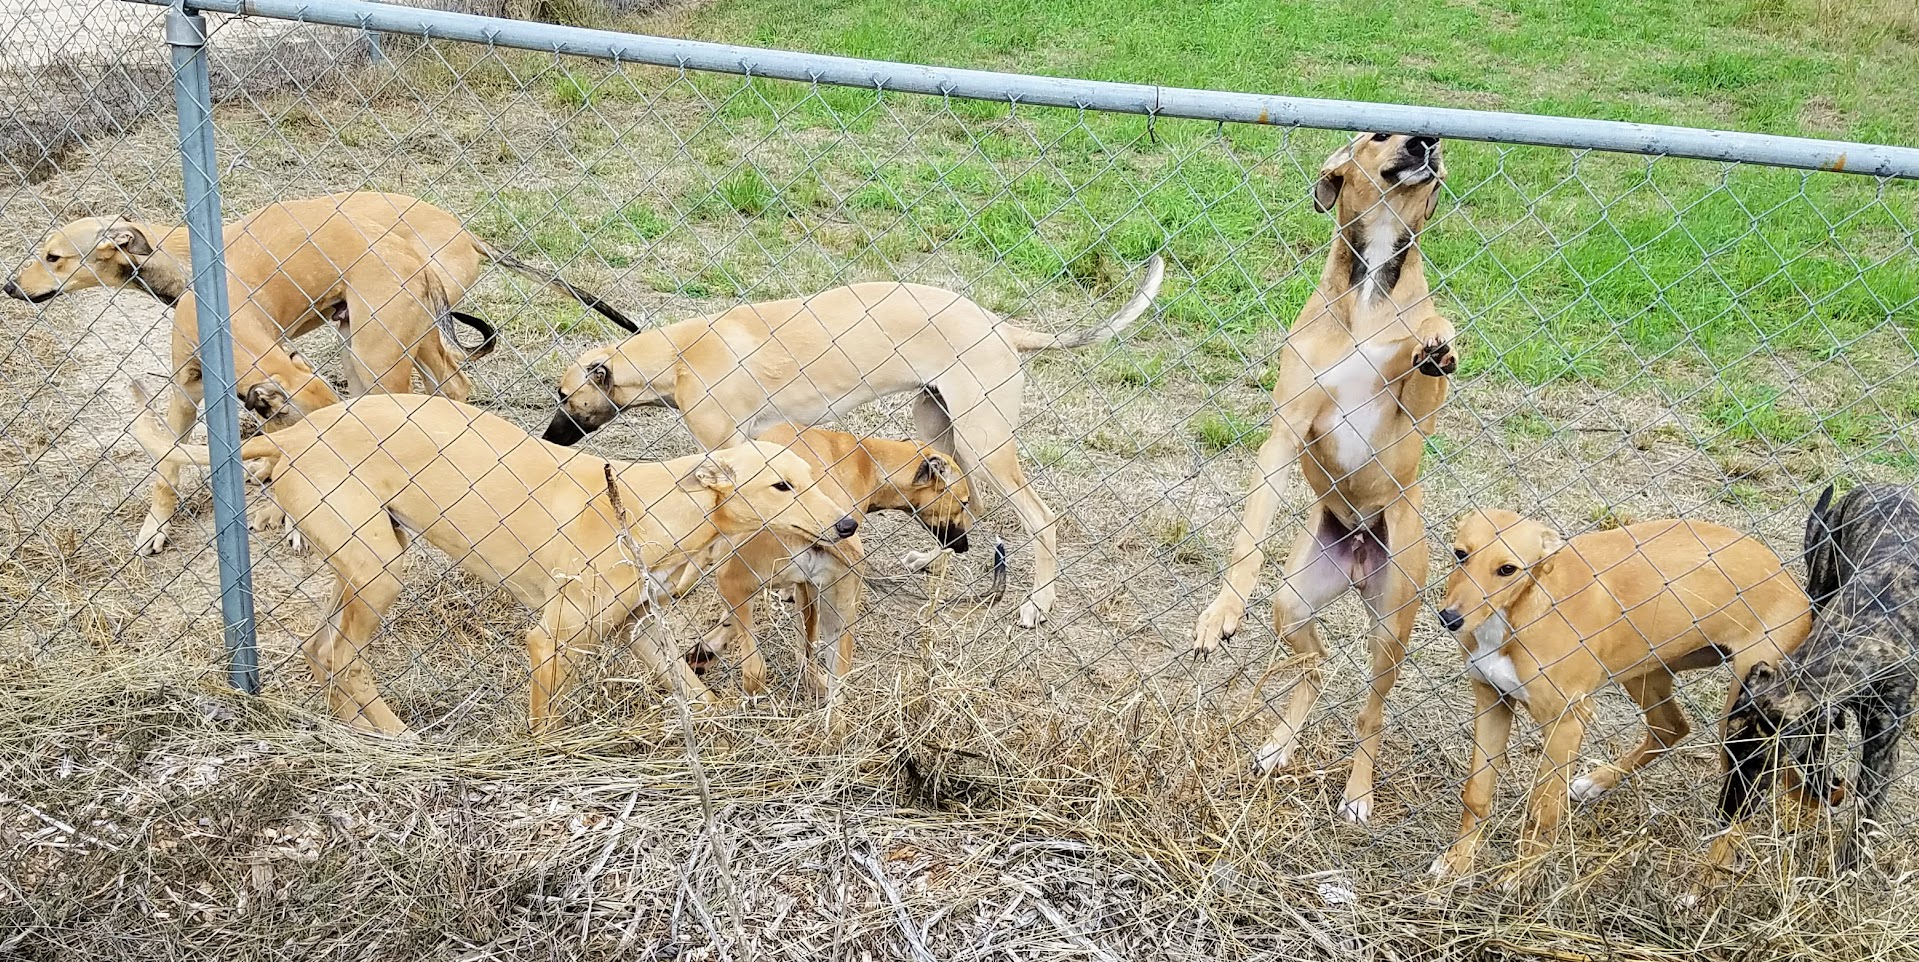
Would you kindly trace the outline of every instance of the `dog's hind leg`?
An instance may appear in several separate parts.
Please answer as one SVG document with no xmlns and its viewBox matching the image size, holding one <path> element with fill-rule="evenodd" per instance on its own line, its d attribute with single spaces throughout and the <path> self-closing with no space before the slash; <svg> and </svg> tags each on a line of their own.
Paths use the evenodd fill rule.
<svg viewBox="0 0 1919 962">
<path fill-rule="evenodd" d="M 178 489 L 182 467 L 178 462 L 164 462 L 157 466 L 150 496 L 150 508 L 135 539 L 136 554 L 142 556 L 155 554 L 164 548 L 172 520 L 178 509 L 179 498 Z M 165 421 L 175 440 L 185 440 L 199 414 L 199 399 L 204 389 L 196 360 L 187 372 L 184 382 L 168 393 Z"/>
<path fill-rule="evenodd" d="M 1655 669 L 1648 674 L 1622 681 L 1621 685 L 1641 708 L 1648 731 L 1639 745 L 1614 762 L 1599 766 L 1572 781 L 1569 794 L 1574 801 L 1584 802 L 1595 799 L 1616 787 L 1624 777 L 1657 760 L 1685 739 L 1690 731 L 1690 724 L 1683 709 L 1673 696 L 1675 676 L 1667 671 Z"/>
<path fill-rule="evenodd" d="M 382 698 L 365 655 L 386 611 L 397 600 L 403 586 L 394 571 L 405 549 L 401 533 L 382 521 L 348 529 L 340 543 L 321 545 L 338 579 L 329 611 L 303 651 L 320 684 L 324 687 L 337 719 L 358 729 L 393 734 L 405 732 L 408 728 Z"/>
<path fill-rule="evenodd" d="M 1373 623 L 1370 650 L 1370 681 L 1367 698 L 1357 721 L 1358 745 L 1340 809 L 1342 818 L 1364 824 L 1372 815 L 1375 774 L 1383 736 L 1386 700 L 1396 683 L 1416 619 L 1420 587 L 1428 575 L 1428 547 L 1415 500 L 1401 501 L 1387 511 L 1385 532 L 1394 552 L 1371 568 L 1361 585 L 1362 596 Z M 1368 552 L 1386 552 L 1386 546 L 1373 541 Z"/>
<path fill-rule="evenodd" d="M 1898 743 L 1902 733 L 1902 715 L 1876 707 L 1859 713 L 1859 723 L 1862 748 L 1857 790 L 1860 800 L 1853 825 L 1838 856 L 1837 868 L 1842 871 L 1854 867 L 1862 856 L 1865 844 L 1862 836 L 1876 828 L 1884 810 L 1896 766 Z"/>
<path fill-rule="evenodd" d="M 1254 755 L 1253 768 L 1257 774 L 1269 774 L 1289 764 L 1297 741 L 1322 686 L 1325 650 L 1317 633 L 1316 613 L 1352 586 L 1348 565 L 1334 553 L 1337 540 L 1324 525 L 1330 518 L 1323 507 L 1315 507 L 1309 516 L 1307 529 L 1297 540 L 1286 565 L 1284 578 L 1274 597 L 1273 626 L 1302 668 L 1279 723 Z"/>
</svg>

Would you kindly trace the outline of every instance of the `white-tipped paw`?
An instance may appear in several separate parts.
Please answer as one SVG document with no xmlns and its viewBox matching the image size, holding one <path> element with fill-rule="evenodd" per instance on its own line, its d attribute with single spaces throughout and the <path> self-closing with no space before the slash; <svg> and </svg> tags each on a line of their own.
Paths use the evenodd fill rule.
<svg viewBox="0 0 1919 962">
<path fill-rule="evenodd" d="M 1367 824 L 1372 813 L 1372 802 L 1370 796 L 1353 799 L 1347 799 L 1342 802 L 1339 809 L 1339 815 L 1345 821 L 1361 825 Z"/>
<path fill-rule="evenodd" d="M 1606 784 L 1594 775 L 1586 775 L 1575 778 L 1570 784 L 1569 793 L 1572 800 L 1576 802 L 1584 803 L 1593 801 L 1604 795 L 1612 786 Z"/>
<path fill-rule="evenodd" d="M 914 572 L 920 572 L 926 570 L 941 553 L 940 549 L 925 551 L 912 551 L 904 553 L 901 557 L 901 563 L 906 570 Z"/>
<path fill-rule="evenodd" d="M 1021 605 L 1018 622 L 1023 629 L 1035 629 L 1046 620 L 1045 610 L 1033 600 L 1029 599 Z"/>
<path fill-rule="evenodd" d="M 135 540 L 135 552 L 137 556 L 145 557 L 154 555 L 163 550 L 166 544 L 170 526 L 168 522 L 160 520 L 150 515 L 145 520 Z"/>
<path fill-rule="evenodd" d="M 1262 777 L 1268 776 L 1290 765 L 1292 750 L 1290 746 L 1282 746 L 1269 742 L 1255 752 L 1252 762 L 1252 770 L 1255 775 Z"/>
</svg>

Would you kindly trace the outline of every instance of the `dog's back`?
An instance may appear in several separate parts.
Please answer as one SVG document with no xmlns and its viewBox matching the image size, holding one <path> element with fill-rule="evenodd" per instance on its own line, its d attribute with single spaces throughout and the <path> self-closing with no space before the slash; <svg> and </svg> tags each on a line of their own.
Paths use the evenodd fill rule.
<svg viewBox="0 0 1919 962">
<path fill-rule="evenodd" d="M 1794 661 L 1794 674 L 1829 698 L 1886 697 L 1903 690 L 1900 701 L 1908 700 L 1919 674 L 1919 499 L 1910 488 L 1894 485 L 1867 485 L 1854 488 L 1834 503 L 1829 487 L 1808 519 L 1806 545 L 1809 593 L 1817 612 L 1813 634 Z"/>
</svg>

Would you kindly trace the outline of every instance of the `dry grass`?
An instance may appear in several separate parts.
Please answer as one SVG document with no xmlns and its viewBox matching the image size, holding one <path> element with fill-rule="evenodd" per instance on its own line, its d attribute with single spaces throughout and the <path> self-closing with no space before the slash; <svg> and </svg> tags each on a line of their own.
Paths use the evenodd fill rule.
<svg viewBox="0 0 1919 962">
<path fill-rule="evenodd" d="M 322 590 L 314 560 L 255 539 L 267 694 L 244 699 L 218 685 L 218 627 L 204 494 L 190 499 L 174 550 L 149 561 L 128 558 L 143 501 L 144 462 L 122 438 L 125 375 L 161 369 L 157 313 L 122 297 L 85 295 L 40 309 L 0 303 L 14 339 L 1 357 L 1 651 L 0 804 L 0 950 L 31 958 L 195 957 L 660 958 L 1372 958 L 1714 959 L 1891 957 L 1919 934 L 1909 841 L 1890 842 L 1868 878 L 1822 883 L 1825 831 L 1761 852 L 1721 912 L 1689 917 L 1671 911 L 1708 831 L 1713 750 L 1705 737 L 1574 818 L 1539 887 L 1523 893 L 1435 890 L 1423 869 L 1449 838 L 1467 744 L 1456 644 L 1422 619 L 1392 712 L 1375 823 L 1356 828 L 1333 817 L 1364 672 L 1359 613 L 1348 603 L 1331 612 L 1328 694 L 1298 766 L 1267 782 L 1242 773 L 1285 690 L 1284 656 L 1261 624 L 1206 663 L 1185 656 L 1185 628 L 1206 598 L 1252 465 L 1244 448 L 1202 455 L 1187 426 L 1205 409 L 1262 410 L 1258 370 L 1279 334 L 1261 329 L 1219 355 L 1162 317 L 1139 340 L 1173 359 L 1149 378 L 1094 351 L 1034 361 L 1021 443 L 1048 456 L 1033 481 L 1062 515 L 1062 598 L 1046 631 L 1013 628 L 1010 608 L 927 607 L 914 589 L 876 592 L 862 623 L 858 670 L 833 717 L 791 695 L 790 614 L 769 617 L 780 696 L 688 719 L 609 657 L 562 736 L 536 743 L 524 735 L 526 613 L 424 553 L 410 561 L 408 593 L 372 658 L 389 699 L 424 735 L 415 742 L 370 742 L 319 719 L 319 693 L 295 655 Z M 551 68 L 461 62 L 466 86 L 422 111 L 421 74 L 369 74 L 339 95 L 263 99 L 222 117 L 229 209 L 362 184 L 432 195 L 530 256 L 564 261 L 573 280 L 661 318 L 854 278 L 893 275 L 958 286 L 1043 328 L 1065 328 L 1107 309 L 1128 278 L 1104 266 L 1070 283 L 1033 284 L 979 255 L 832 218 L 744 217 L 711 206 L 742 155 L 776 175 L 828 156 L 877 157 L 963 134 L 962 118 L 850 135 L 821 129 L 691 136 L 713 113 L 687 97 L 641 97 L 589 122 Z M 1531 389 L 1491 376 L 1462 383 L 1428 472 L 1433 525 L 1475 502 L 1519 506 L 1569 527 L 1682 512 L 1749 528 L 1789 552 L 1809 479 L 1832 470 L 1834 453 L 1702 439 L 1700 423 L 1654 394 L 1583 383 Z M 508 330 L 508 349 L 476 369 L 482 404 L 530 428 L 544 422 L 559 359 L 610 335 L 507 279 L 490 277 L 469 304 Z M 158 123 L 35 190 L 6 196 L 0 250 L 20 250 L 47 224 L 102 207 L 177 212 L 177 172 Z M 625 457 L 668 457 L 691 444 L 668 414 L 634 413 L 592 444 Z M 1625 750 L 1637 736 L 1623 698 L 1605 696 L 1585 752 L 1590 760 Z M 1698 730 L 1711 730 L 1725 681 L 1702 675 L 1682 693 Z M 666 616 L 675 636 L 692 639 L 713 621 L 715 601 L 700 592 Z M 888 520 L 867 535 L 880 569 L 925 536 Z M 849 419 L 852 429 L 904 437 L 911 419 L 884 403 Z M 1509 853 L 1521 788 L 1507 779 L 1491 851 Z M 985 522 L 1013 542 L 1015 587 L 1030 579 L 1030 557 L 1002 505 Z M 669 86 L 670 75 L 634 70 L 625 82 Z M 1528 771 L 1537 746 L 1522 736 L 1514 767 Z M 596 231 L 569 241 L 568 220 Z"/>
</svg>

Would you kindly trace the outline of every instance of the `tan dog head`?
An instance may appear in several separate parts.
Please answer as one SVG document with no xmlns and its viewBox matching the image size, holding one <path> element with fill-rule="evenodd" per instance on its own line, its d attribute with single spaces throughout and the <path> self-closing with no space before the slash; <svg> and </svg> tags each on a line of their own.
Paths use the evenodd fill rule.
<svg viewBox="0 0 1919 962">
<path fill-rule="evenodd" d="M 160 240 L 148 226 L 119 218 L 88 218 L 77 220 L 50 233 L 4 285 L 4 294 L 38 304 L 59 294 L 100 287 L 130 287 L 148 257 L 152 256 Z"/>
<path fill-rule="evenodd" d="M 338 394 L 326 380 L 318 375 L 298 352 L 287 352 L 288 376 L 295 382 L 291 391 L 275 376 L 257 377 L 237 389 L 242 404 L 260 419 L 266 431 L 272 432 L 297 423 L 309 414 L 340 402 Z"/>
<path fill-rule="evenodd" d="M 1320 212 L 1335 211 L 1339 227 L 1389 225 L 1393 232 L 1418 233 L 1436 209 L 1439 188 L 1446 174 L 1437 137 L 1363 133 L 1328 157 L 1313 188 L 1314 207 Z"/>
<path fill-rule="evenodd" d="M 914 444 L 915 455 L 892 472 L 874 504 L 876 508 L 908 511 L 930 532 L 934 534 L 942 547 L 965 553 L 969 549 L 968 534 L 970 519 L 970 487 L 944 454 L 924 444 Z"/>
<path fill-rule="evenodd" d="M 1555 554 L 1565 546 L 1563 537 L 1547 525 L 1506 510 L 1476 510 L 1462 516 L 1452 545 L 1457 565 L 1447 580 L 1445 597 L 1438 615 L 1443 627 L 1454 633 L 1473 633 L 1491 617 L 1505 617 L 1518 599 L 1533 587 L 1536 578 L 1552 572 Z"/>
<path fill-rule="evenodd" d="M 804 458 L 773 442 L 753 441 L 705 455 L 681 481 L 683 487 L 705 489 L 718 497 L 711 515 L 714 525 L 728 537 L 746 536 L 765 530 L 796 535 L 825 545 L 854 536 L 859 521 L 844 512 L 817 482 L 816 472 Z"/>
<path fill-rule="evenodd" d="M 562 375 L 557 390 L 558 408 L 542 438 L 549 443 L 568 446 L 578 443 L 585 435 L 604 426 L 628 406 L 655 404 L 675 407 L 677 355 L 666 335 L 657 330 L 640 333 L 615 346 L 595 348 L 584 353 Z"/>
</svg>

